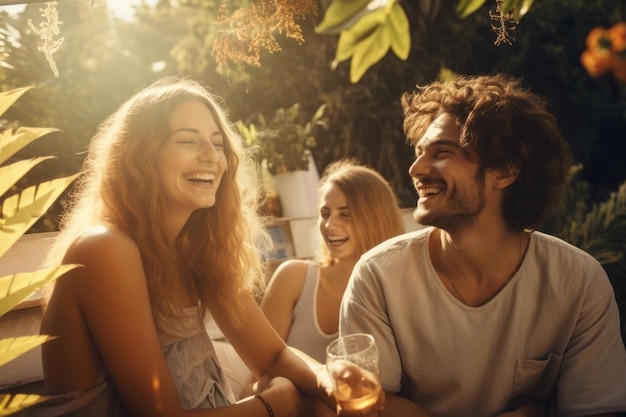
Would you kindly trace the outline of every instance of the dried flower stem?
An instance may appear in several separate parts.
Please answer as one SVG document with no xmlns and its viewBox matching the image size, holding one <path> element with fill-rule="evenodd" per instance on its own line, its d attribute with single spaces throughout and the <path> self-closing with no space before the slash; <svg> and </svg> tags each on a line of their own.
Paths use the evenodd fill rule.
<svg viewBox="0 0 626 417">
<path fill-rule="evenodd" d="M 510 11 L 506 13 L 502 11 L 501 7 L 502 3 L 502 0 L 496 0 L 496 8 L 495 13 L 490 10 L 489 15 L 492 20 L 499 22 L 499 26 L 491 25 L 492 30 L 497 34 L 496 40 L 493 42 L 497 47 L 503 42 L 508 43 L 510 46 L 515 39 L 510 35 L 509 31 L 514 31 L 516 28 L 515 24 L 516 22 L 514 16 Z"/>
<path fill-rule="evenodd" d="M 59 77 L 59 72 L 52 55 L 57 52 L 64 40 L 63 36 L 55 40 L 54 37 L 60 35 L 59 25 L 63 24 L 58 18 L 58 12 L 56 8 L 57 1 L 46 2 L 46 9 L 39 9 L 42 15 L 46 20 L 40 23 L 38 28 L 33 24 L 31 19 L 28 19 L 28 24 L 33 32 L 39 36 L 43 44 L 37 48 L 39 51 L 44 53 L 50 67 L 54 73 L 55 77 Z"/>
</svg>

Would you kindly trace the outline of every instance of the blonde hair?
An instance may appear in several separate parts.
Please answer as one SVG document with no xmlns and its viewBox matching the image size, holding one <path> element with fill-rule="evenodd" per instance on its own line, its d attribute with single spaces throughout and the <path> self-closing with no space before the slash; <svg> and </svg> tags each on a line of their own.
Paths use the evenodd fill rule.
<svg viewBox="0 0 626 417">
<path fill-rule="evenodd" d="M 199 84 L 191 80 L 169 77 L 160 80 L 134 95 L 102 123 L 90 144 L 82 175 L 70 206 L 62 222 L 62 230 L 48 259 L 57 263 L 72 242 L 88 227 L 102 224 L 116 227 L 135 241 L 141 253 L 155 322 L 161 331 L 157 318 L 162 315 L 178 317 L 182 313 L 168 301 L 167 283 L 180 278 L 188 290 L 196 296 L 203 311 L 230 320 L 235 324 L 241 323 L 244 314 L 236 300 L 243 291 L 259 291 L 265 272 L 261 257 L 271 243 L 257 212 L 259 183 L 252 171 L 243 168 L 251 165 L 248 153 L 237 133 L 214 97 Z M 173 246 L 169 243 L 162 225 L 168 221 L 155 164 L 158 151 L 170 135 L 169 117 L 180 104 L 191 100 L 198 100 L 209 108 L 224 136 L 227 167 L 216 195 L 216 201 L 213 207 L 196 210 L 185 224 Z"/>
<path fill-rule="evenodd" d="M 339 188 L 346 198 L 355 232 L 359 256 L 383 241 L 394 236 L 404 233 L 404 226 L 397 198 L 393 190 L 384 178 L 375 170 L 363 165 L 352 159 L 342 159 L 328 165 L 325 169 L 318 188 L 318 200 L 321 201 L 327 185 L 332 183 Z M 334 262 L 329 250 L 323 239 L 320 239 L 320 246 L 318 251 L 317 260 L 324 265 L 329 265 Z"/>
</svg>

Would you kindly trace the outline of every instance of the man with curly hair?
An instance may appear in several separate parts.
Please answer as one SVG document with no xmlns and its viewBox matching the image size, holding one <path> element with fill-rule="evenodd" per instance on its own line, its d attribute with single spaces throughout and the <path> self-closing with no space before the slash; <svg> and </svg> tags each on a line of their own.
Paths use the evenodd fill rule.
<svg viewBox="0 0 626 417">
<path fill-rule="evenodd" d="M 626 353 L 620 333 L 619 312 L 612 287 L 602 266 L 589 254 L 555 237 L 537 231 L 560 204 L 572 161 L 571 153 L 543 99 L 522 87 L 519 80 L 503 75 L 461 77 L 453 82 L 436 82 L 403 96 L 404 130 L 415 151 L 415 160 L 408 170 L 419 196 L 414 214 L 416 221 L 429 227 L 389 240 L 364 255 L 355 267 L 341 306 L 340 334 L 365 332 L 373 334 L 380 349 L 381 386 L 389 393 L 383 415 L 454 417 L 521 416 L 611 416 L 626 409 Z"/>
</svg>

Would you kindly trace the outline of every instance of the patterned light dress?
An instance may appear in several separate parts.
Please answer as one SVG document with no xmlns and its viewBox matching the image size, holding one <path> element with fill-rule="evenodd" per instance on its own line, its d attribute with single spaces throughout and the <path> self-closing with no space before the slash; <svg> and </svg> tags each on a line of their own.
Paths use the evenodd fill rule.
<svg viewBox="0 0 626 417">
<path fill-rule="evenodd" d="M 182 322 L 169 319 L 162 320 L 163 331 L 171 336 L 161 340 L 161 348 L 179 393 L 182 406 L 186 409 L 203 408 L 216 408 L 231 405 L 235 401 L 229 384 L 219 363 L 212 342 L 198 317 L 200 312 L 196 307 L 184 309 L 186 319 Z M 53 397 L 43 403 L 20 412 L 15 416 L 50 417 L 70 416 L 109 417 L 126 417 L 130 415 L 108 378 L 87 391 L 70 392 Z"/>
</svg>

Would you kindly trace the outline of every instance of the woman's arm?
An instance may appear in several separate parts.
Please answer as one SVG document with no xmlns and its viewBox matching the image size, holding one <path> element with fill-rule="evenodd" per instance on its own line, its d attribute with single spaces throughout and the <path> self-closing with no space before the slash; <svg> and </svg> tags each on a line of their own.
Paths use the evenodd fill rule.
<svg viewBox="0 0 626 417">
<path fill-rule="evenodd" d="M 271 279 L 262 301 L 261 306 L 263 312 L 272 326 L 283 340 L 286 340 L 292 324 L 293 310 L 300 296 L 305 281 L 308 266 L 306 261 L 296 260 L 289 260 L 282 263 L 276 270 Z"/>
<path fill-rule="evenodd" d="M 151 312 L 144 272 L 139 252 L 133 241 L 119 231 L 110 229 L 101 229 L 83 237 L 68 250 L 64 262 L 84 265 L 57 279 L 54 292 L 42 321 L 42 333 L 61 336 L 43 348 L 43 355 L 46 385 L 54 393 L 65 391 L 89 389 L 98 382 L 100 376 L 108 374 L 117 392 L 125 405 L 133 415 L 156 415 L 158 410 L 177 410 L 181 408 L 177 391 L 162 354 Z"/>
<path fill-rule="evenodd" d="M 267 374 L 274 376 L 283 376 L 293 381 L 301 389 L 311 395 L 320 397 L 321 392 L 317 386 L 317 371 L 322 365 L 316 362 L 307 364 L 304 360 L 290 350 L 271 325 L 251 295 L 248 294 L 239 298 L 246 319 L 240 327 L 236 327 L 228 318 L 216 318 L 219 326 L 238 353 L 257 379 Z"/>
<path fill-rule="evenodd" d="M 104 374 L 108 374 L 116 391 L 132 416 L 165 416 L 263 417 L 269 414 L 263 402 L 255 397 L 232 406 L 215 409 L 187 410 L 182 408 L 178 392 L 163 356 L 151 312 L 148 293 L 140 255 L 134 243 L 119 232 L 109 231 L 103 234 L 91 236 L 81 240 L 68 251 L 65 261 L 84 265 L 59 278 L 42 323 L 42 333 L 61 336 L 43 346 L 44 366 L 46 370 L 46 383 L 54 393 L 76 390 L 86 390 L 95 385 Z M 287 379 L 277 379 L 261 394 L 271 404 L 276 417 L 288 417 L 297 415 L 299 395 L 295 386 Z"/>
</svg>

